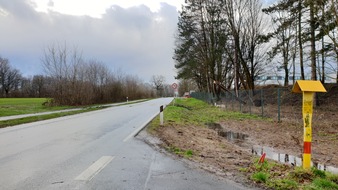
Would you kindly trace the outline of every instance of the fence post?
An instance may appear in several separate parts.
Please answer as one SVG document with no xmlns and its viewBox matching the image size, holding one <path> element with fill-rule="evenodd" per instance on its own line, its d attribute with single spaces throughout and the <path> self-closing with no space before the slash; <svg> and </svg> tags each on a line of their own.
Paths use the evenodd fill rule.
<svg viewBox="0 0 338 190">
<path fill-rule="evenodd" d="M 261 89 L 261 116 L 264 117 L 264 106 L 263 93 L 263 89 Z"/>
<path fill-rule="evenodd" d="M 253 97 L 253 93 L 250 89 L 249 91 L 249 101 L 250 99 L 249 104 L 249 111 L 251 116 L 252 112 L 251 109 L 252 103 L 252 101 L 251 101 Z"/>
<path fill-rule="evenodd" d="M 225 108 L 227 111 L 227 106 L 228 102 L 227 97 L 227 92 L 225 92 Z"/>
<path fill-rule="evenodd" d="M 277 90 L 278 94 L 277 92 L 278 96 L 277 99 L 278 97 L 278 122 L 280 122 L 280 113 L 281 103 L 281 99 L 280 88 L 278 88 Z"/>
<path fill-rule="evenodd" d="M 235 95 L 231 94 L 231 99 L 232 111 L 234 111 L 234 108 L 233 97 Z"/>
<path fill-rule="evenodd" d="M 238 101 L 239 102 L 239 106 L 240 106 L 240 112 L 242 112 L 242 102 L 241 101 Z M 238 91 L 238 98 L 241 99 L 241 91 Z M 238 100 L 238 99 L 237 99 Z"/>
</svg>

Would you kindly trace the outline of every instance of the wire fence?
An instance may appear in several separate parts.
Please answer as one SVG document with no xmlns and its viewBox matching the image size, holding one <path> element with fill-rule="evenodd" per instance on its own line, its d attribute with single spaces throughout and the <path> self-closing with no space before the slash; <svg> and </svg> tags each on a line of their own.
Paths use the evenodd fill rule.
<svg viewBox="0 0 338 190">
<path fill-rule="evenodd" d="M 238 92 L 238 96 L 236 96 L 234 91 L 222 93 L 218 98 L 209 93 L 195 92 L 191 94 L 192 97 L 214 104 L 228 111 L 236 111 L 244 113 L 259 115 L 263 117 L 267 117 L 279 122 L 286 120 L 302 121 L 302 94 L 291 93 L 292 87 L 287 88 L 264 88 L 251 91 L 247 91 L 243 90 Z M 331 84 L 333 85 L 326 85 L 327 93 L 316 93 L 314 105 L 314 115 L 316 115 L 313 120 L 317 119 L 318 120 L 328 117 L 338 118 L 338 85 Z"/>
</svg>

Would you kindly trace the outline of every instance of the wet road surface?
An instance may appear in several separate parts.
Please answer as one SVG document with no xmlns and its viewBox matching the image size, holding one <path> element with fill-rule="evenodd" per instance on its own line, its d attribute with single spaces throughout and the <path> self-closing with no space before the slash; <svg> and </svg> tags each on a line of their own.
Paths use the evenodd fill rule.
<svg viewBox="0 0 338 190">
<path fill-rule="evenodd" d="M 28 124 L 0 129 L 0 189 L 247 189 L 237 184 L 225 180 L 221 180 L 201 170 L 187 167 L 184 163 L 166 156 L 156 151 L 139 139 L 134 138 L 135 134 L 159 112 L 159 107 L 170 103 L 172 98 L 163 98 L 130 105 L 109 108 L 101 110 Z"/>
</svg>

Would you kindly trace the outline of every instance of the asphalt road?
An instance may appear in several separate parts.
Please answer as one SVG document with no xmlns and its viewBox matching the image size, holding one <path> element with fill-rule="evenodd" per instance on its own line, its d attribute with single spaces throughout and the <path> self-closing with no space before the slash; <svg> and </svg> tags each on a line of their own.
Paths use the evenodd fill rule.
<svg viewBox="0 0 338 190">
<path fill-rule="evenodd" d="M 172 98 L 163 98 L 130 105 L 114 107 L 91 112 L 12 127 L 0 129 L 0 189 L 111 189 L 195 189 L 247 189 L 226 180 L 221 180 L 209 174 L 198 169 L 191 168 L 182 162 L 166 156 L 152 148 L 141 140 L 134 138 L 135 134 L 159 112 L 159 107 L 171 102 Z"/>
</svg>

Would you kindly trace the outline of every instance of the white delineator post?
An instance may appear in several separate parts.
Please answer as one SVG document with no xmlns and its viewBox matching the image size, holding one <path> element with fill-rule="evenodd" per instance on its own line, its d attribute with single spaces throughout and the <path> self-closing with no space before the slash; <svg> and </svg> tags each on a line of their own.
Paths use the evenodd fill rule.
<svg viewBox="0 0 338 190">
<path fill-rule="evenodd" d="M 163 106 L 164 105 L 160 106 L 160 125 L 163 126 Z"/>
</svg>

